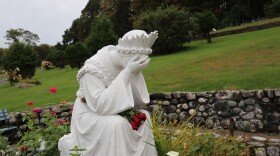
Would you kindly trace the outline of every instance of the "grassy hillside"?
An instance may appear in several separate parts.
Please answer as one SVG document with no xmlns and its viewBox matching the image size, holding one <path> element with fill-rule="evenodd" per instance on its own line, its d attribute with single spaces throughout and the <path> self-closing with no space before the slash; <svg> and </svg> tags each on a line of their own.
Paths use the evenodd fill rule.
<svg viewBox="0 0 280 156">
<path fill-rule="evenodd" d="M 177 91 L 204 91 L 226 89 L 234 90 L 249 89 L 280 88 L 280 27 L 265 30 L 214 38 L 212 44 L 207 44 L 204 40 L 192 42 L 191 44 L 187 44 L 187 49 L 178 53 L 169 55 L 152 57 L 150 65 L 143 71 L 147 84 L 150 93 L 158 92 Z M 0 85 L 0 109 L 5 108 L 13 111 L 32 109 L 24 104 L 28 101 L 32 101 L 35 103 L 33 107 L 45 106 L 49 103 L 57 103 L 63 100 L 70 101 L 74 101 L 78 85 L 76 81 L 76 76 L 77 70 L 67 69 L 55 69 L 55 70 L 36 72 L 34 79 L 41 81 L 42 85 L 24 89 L 18 89 L 14 86 L 7 84 Z M 49 87 L 55 87 L 59 90 L 54 94 L 49 94 Z"/>
<path fill-rule="evenodd" d="M 266 19 L 258 21 L 252 23 L 248 23 L 238 26 L 228 27 L 221 29 L 217 30 L 216 32 L 212 32 L 212 34 L 218 33 L 226 31 L 235 30 L 244 28 L 258 26 L 267 24 L 271 23 L 278 22 L 280 21 L 280 17 L 275 17 L 277 18 Z"/>
</svg>

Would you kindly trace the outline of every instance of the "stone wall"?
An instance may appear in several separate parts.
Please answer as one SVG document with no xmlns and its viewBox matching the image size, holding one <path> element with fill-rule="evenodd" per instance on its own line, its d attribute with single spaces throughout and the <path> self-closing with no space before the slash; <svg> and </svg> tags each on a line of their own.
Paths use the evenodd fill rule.
<svg viewBox="0 0 280 156">
<path fill-rule="evenodd" d="M 280 89 L 273 90 L 262 90 L 240 91 L 221 91 L 199 92 L 185 92 L 163 93 L 155 93 L 150 96 L 151 100 L 147 109 L 153 112 L 163 110 L 163 119 L 167 119 L 168 121 L 178 119 L 176 120 L 183 121 L 188 117 L 195 113 L 192 122 L 205 125 L 209 128 L 229 128 L 230 122 L 234 123 L 234 128 L 244 131 L 255 132 L 280 132 Z"/>
</svg>

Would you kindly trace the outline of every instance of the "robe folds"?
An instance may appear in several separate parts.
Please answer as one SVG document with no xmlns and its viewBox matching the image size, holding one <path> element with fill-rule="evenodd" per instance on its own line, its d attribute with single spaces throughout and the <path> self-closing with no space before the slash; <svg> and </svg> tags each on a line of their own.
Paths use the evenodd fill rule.
<svg viewBox="0 0 280 156">
<path fill-rule="evenodd" d="M 105 57 L 110 57 L 115 52 L 113 47 L 105 47 L 98 52 L 95 56 L 86 61 L 85 65 L 78 73 L 79 88 L 73 110 L 71 122 L 71 133 L 62 137 L 59 141 L 60 156 L 69 156 L 69 150 L 76 146 L 87 149 L 81 154 L 84 156 L 156 156 L 157 154 L 152 131 L 150 127 L 150 117 L 149 113 L 141 108 L 144 104 L 149 102 L 149 96 L 144 78 L 141 73 L 141 72 L 135 75 L 127 73 L 124 69 L 115 73 L 111 72 L 113 66 L 107 65 L 103 62 L 104 51 L 107 52 Z M 124 118 L 117 114 L 131 108 L 139 108 L 140 111 L 146 114 L 147 118 L 145 122 L 141 125 L 137 131 L 133 130 L 129 122 Z M 83 97 L 86 102 L 82 101 Z"/>
</svg>

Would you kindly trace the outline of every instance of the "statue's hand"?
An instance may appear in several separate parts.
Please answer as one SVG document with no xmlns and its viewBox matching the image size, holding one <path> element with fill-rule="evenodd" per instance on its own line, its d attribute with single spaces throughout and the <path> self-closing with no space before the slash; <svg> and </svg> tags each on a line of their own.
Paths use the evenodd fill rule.
<svg viewBox="0 0 280 156">
<path fill-rule="evenodd" d="M 145 55 L 146 56 L 141 57 L 138 55 L 134 57 L 133 57 L 128 63 L 125 69 L 128 72 L 133 74 L 137 74 L 138 73 L 149 64 L 150 60 L 150 58 L 149 57 Z"/>
</svg>

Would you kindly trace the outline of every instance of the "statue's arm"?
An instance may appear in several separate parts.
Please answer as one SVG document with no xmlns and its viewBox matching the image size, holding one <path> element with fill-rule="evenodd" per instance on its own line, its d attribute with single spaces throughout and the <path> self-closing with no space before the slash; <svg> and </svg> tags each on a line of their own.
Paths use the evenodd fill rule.
<svg viewBox="0 0 280 156">
<path fill-rule="evenodd" d="M 91 111 L 95 112 L 102 115 L 116 114 L 131 108 L 134 107 L 134 102 L 130 82 L 129 84 L 130 77 L 131 76 L 124 71 L 122 71 L 112 83 L 106 88 L 106 87 L 103 81 L 99 78 L 93 75 L 88 73 L 84 74 L 80 81 L 83 81 L 83 87 L 86 103 Z"/>
</svg>

